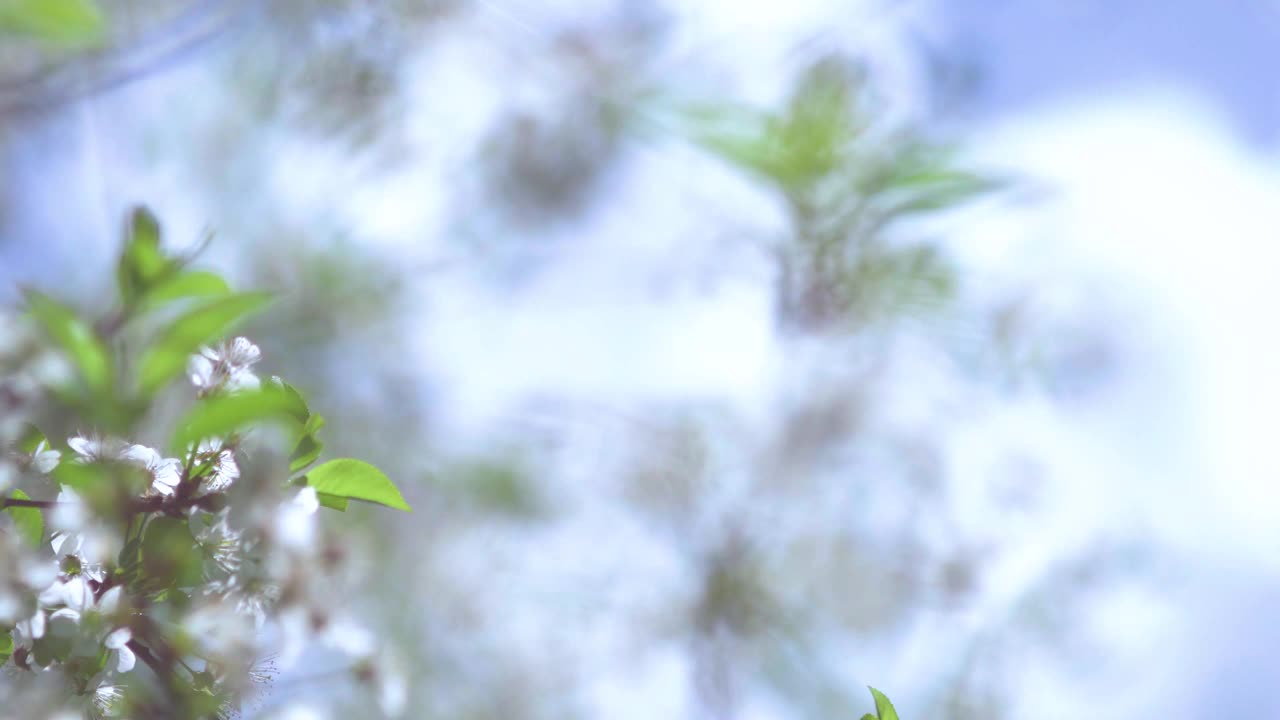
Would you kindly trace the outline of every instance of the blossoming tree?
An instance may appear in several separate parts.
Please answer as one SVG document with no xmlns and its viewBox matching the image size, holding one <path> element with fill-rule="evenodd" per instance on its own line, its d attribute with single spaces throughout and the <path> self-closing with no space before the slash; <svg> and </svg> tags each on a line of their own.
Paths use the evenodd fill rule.
<svg viewBox="0 0 1280 720">
<path fill-rule="evenodd" d="M 352 458 L 321 462 L 323 417 L 310 411 L 301 393 L 276 376 L 262 381 L 253 371 L 262 354 L 246 337 L 224 338 L 238 322 L 269 304 L 267 294 L 233 292 L 217 274 L 189 269 L 190 259 L 165 252 L 156 221 L 142 208 L 132 213 L 118 270 L 119 301 L 93 323 L 45 294 L 27 289 L 25 314 L 0 317 L 0 489 L 6 520 L 0 527 L 0 644 L 6 716 L 167 718 L 234 717 L 253 695 L 254 680 L 295 664 L 310 644 L 345 655 L 353 683 L 369 688 L 381 712 L 392 717 L 404 709 L 405 685 L 368 631 L 346 617 L 337 601 L 346 554 L 342 541 L 317 523 L 319 507 L 343 511 L 353 499 L 410 511 L 396 486 L 374 466 Z M 160 443 L 137 444 L 134 434 L 163 427 Z"/>
</svg>

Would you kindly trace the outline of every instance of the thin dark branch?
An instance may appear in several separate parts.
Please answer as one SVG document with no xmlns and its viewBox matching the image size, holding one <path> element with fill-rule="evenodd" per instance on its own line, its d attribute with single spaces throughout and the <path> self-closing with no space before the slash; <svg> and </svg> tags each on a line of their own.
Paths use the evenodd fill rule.
<svg viewBox="0 0 1280 720">
<path fill-rule="evenodd" d="M 0 509 L 11 507 L 44 508 L 51 508 L 60 504 L 56 501 L 48 501 L 12 498 L 5 498 L 0 504 Z"/>
</svg>

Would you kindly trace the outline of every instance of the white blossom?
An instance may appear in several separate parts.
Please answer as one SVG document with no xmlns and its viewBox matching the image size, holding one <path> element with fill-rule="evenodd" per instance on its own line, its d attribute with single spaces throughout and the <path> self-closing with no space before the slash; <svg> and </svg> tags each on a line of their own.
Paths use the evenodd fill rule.
<svg viewBox="0 0 1280 720">
<path fill-rule="evenodd" d="M 164 458 L 154 449 L 141 445 L 134 444 L 128 447 L 123 454 L 123 459 L 146 471 L 151 479 L 150 490 L 166 496 L 174 494 L 175 490 L 181 479 L 182 463 L 176 458 Z"/>
<path fill-rule="evenodd" d="M 125 442 L 114 438 L 104 438 L 95 434 L 75 436 L 68 440 L 68 445 L 77 455 L 81 462 L 116 461 L 123 459 L 128 446 Z"/>
<path fill-rule="evenodd" d="M 319 507 L 318 495 L 313 487 L 305 487 L 291 500 L 282 504 L 277 511 L 274 523 L 275 537 L 280 544 L 293 550 L 303 550 L 313 545 L 315 532 L 315 514 Z"/>
<path fill-rule="evenodd" d="M 47 474 L 53 471 L 59 463 L 61 456 L 60 451 L 52 449 L 48 447 L 47 441 L 41 440 L 35 449 L 31 456 L 31 467 L 39 473 L 43 474 Z"/>
<path fill-rule="evenodd" d="M 234 574 L 240 569 L 244 547 L 243 533 L 232 529 L 227 522 L 227 511 L 225 510 L 218 515 L 217 521 L 201 530 L 196 539 L 206 558 L 210 560 L 219 571 L 228 575 Z"/>
<path fill-rule="evenodd" d="M 49 620 L 66 619 L 74 623 L 78 623 L 85 612 L 94 607 L 95 603 L 93 593 L 84 577 L 77 575 L 63 581 L 57 581 L 38 596 L 39 603 L 47 607 L 63 605 L 49 616 Z"/>
<path fill-rule="evenodd" d="M 230 487 L 240 477 L 240 471 L 233 450 L 218 439 L 203 440 L 197 447 L 197 456 L 200 462 L 209 464 L 209 469 L 206 475 L 201 479 L 201 488 L 204 494 L 220 492 Z"/>
<path fill-rule="evenodd" d="M 51 526 L 57 530 L 64 531 L 78 531 L 83 527 L 88 517 L 87 511 L 81 498 L 72 490 L 65 488 L 58 493 L 55 507 L 49 517 Z"/>
<path fill-rule="evenodd" d="M 38 609 L 33 615 L 15 624 L 12 635 L 16 647 L 20 647 L 30 650 L 34 641 L 44 636 L 46 627 L 46 617 L 43 609 Z"/>
<path fill-rule="evenodd" d="M 114 653 L 117 661 L 116 666 L 117 671 L 122 673 L 129 672 L 135 666 L 136 660 L 135 654 L 127 645 L 132 638 L 132 633 L 129 628 L 122 627 L 114 630 L 108 634 L 104 640 L 104 646 Z"/>
<path fill-rule="evenodd" d="M 250 371 L 250 367 L 261 359 L 260 349 L 246 338 L 238 337 L 232 340 L 210 347 L 202 347 L 198 354 L 191 356 L 188 365 L 188 371 L 192 384 L 202 392 L 210 392 L 218 389 L 237 390 L 257 388 L 259 384 L 257 376 Z"/>
<path fill-rule="evenodd" d="M 124 697 L 123 688 L 116 685 L 102 685 L 94 690 L 91 700 L 94 708 L 101 717 L 118 717 L 123 710 L 122 706 Z"/>
<path fill-rule="evenodd" d="M 375 684 L 376 695 L 379 706 L 385 716 L 394 718 L 403 715 L 408 701 L 408 683 L 402 665 L 391 657 L 383 655 L 376 668 Z"/>
</svg>

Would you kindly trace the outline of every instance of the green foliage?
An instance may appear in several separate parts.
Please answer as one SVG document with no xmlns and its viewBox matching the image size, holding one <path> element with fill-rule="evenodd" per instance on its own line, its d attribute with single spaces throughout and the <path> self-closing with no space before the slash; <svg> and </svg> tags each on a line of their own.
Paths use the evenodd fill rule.
<svg viewBox="0 0 1280 720">
<path fill-rule="evenodd" d="M 75 490 L 84 490 L 101 483 L 106 479 L 107 473 L 103 465 L 98 463 L 84 464 L 69 462 L 63 462 L 53 471 L 52 477 L 58 485 Z"/>
<path fill-rule="evenodd" d="M 47 439 L 43 432 L 33 424 L 25 423 L 23 432 L 21 435 L 16 448 L 20 452 L 29 455 L 35 453 L 41 444 L 49 445 Z"/>
<path fill-rule="evenodd" d="M 295 401 L 287 393 L 271 384 L 266 384 L 261 389 L 214 395 L 199 400 L 178 424 L 172 442 L 174 449 L 184 449 L 203 439 L 227 436 L 238 432 L 247 426 L 268 421 L 277 421 L 295 425 Z"/>
<path fill-rule="evenodd" d="M 33 546 L 38 546 L 42 540 L 44 527 L 42 514 L 38 508 L 10 506 L 6 509 L 12 517 L 16 531 L 27 543 Z M 14 490 L 10 497 L 15 499 L 30 500 L 29 496 L 21 490 Z"/>
<path fill-rule="evenodd" d="M 949 148 L 926 141 L 911 132 L 872 127 L 860 71 L 847 63 L 831 58 L 815 63 L 798 80 L 788 103 L 778 111 L 735 105 L 687 108 L 683 113 L 691 140 L 715 155 L 761 179 L 784 200 L 792 223 L 792 236 L 778 248 L 779 318 L 784 324 L 809 329 L 876 320 L 904 312 L 930 309 L 951 296 L 955 283 L 952 266 L 934 245 L 907 241 L 897 227 L 913 219 L 968 202 L 1002 186 L 998 181 L 960 167 Z"/>
<path fill-rule="evenodd" d="M 100 396 L 108 394 L 113 377 L 111 357 L 108 348 L 92 327 L 78 316 L 73 310 L 38 291 L 29 289 L 24 293 L 29 314 L 36 319 L 47 334 L 66 355 L 78 372 L 86 387 L 95 394 Z"/>
<path fill-rule="evenodd" d="M 0 634 L 0 668 L 4 665 L 12 654 L 14 649 L 14 644 L 10 630 L 6 631 Z"/>
<path fill-rule="evenodd" d="M 162 306 L 173 301 L 192 298 L 212 298 L 231 294 L 231 289 L 221 277 L 213 273 L 205 271 L 180 271 L 155 283 L 140 299 L 140 308 L 146 310 Z"/>
<path fill-rule="evenodd" d="M 349 500 L 347 498 L 335 495 L 329 493 L 317 492 L 317 497 L 320 504 L 325 507 L 343 512 L 347 510 Z"/>
<path fill-rule="evenodd" d="M 200 584 L 203 579 L 203 555 L 197 545 L 186 521 L 165 517 L 156 517 L 148 522 L 143 533 L 140 549 L 141 567 L 147 589 L 153 591 L 168 588 L 191 587 Z"/>
<path fill-rule="evenodd" d="M 397 509 L 412 511 L 396 487 L 380 470 L 370 464 L 354 459 L 337 459 L 322 464 L 309 471 L 306 476 L 306 483 L 318 492 L 337 497 L 373 502 Z"/>
<path fill-rule="evenodd" d="M 265 309 L 271 298 L 267 293 L 239 293 L 218 298 L 187 312 L 171 323 L 145 352 L 140 360 L 139 387 L 145 393 L 153 393 L 180 373 L 186 366 L 189 357 L 202 346 L 223 336 L 248 316 Z"/>
<path fill-rule="evenodd" d="M 301 427 L 297 442 L 290 455 L 290 473 L 296 473 L 306 468 L 316 461 L 323 450 L 324 445 L 318 438 L 318 433 L 324 426 L 326 422 L 324 417 L 317 414 L 313 415 L 301 393 L 289 384 L 281 382 L 275 385 L 287 401 L 289 414 Z M 325 498 L 321 496 L 321 502 L 328 507 L 345 510 L 346 506 L 345 499 L 340 504 L 336 499 L 327 503 Z"/>
<path fill-rule="evenodd" d="M 449 480 L 449 489 L 480 509 L 509 515 L 515 517 L 532 517 L 543 509 L 534 481 L 518 458 L 494 458 L 472 460 L 450 468 L 442 475 Z"/>
<path fill-rule="evenodd" d="M 127 233 L 126 243 L 117 266 L 117 286 L 125 306 L 132 306 L 153 285 L 170 270 L 173 263 L 161 250 L 159 225 L 153 215 L 144 208 L 137 208 L 132 213 Z"/>
<path fill-rule="evenodd" d="M 104 18 L 97 4 L 89 0 L 0 0 L 0 32 L 26 36 L 50 45 L 67 46 L 79 46 L 94 43 L 101 35 L 104 28 Z"/>
<path fill-rule="evenodd" d="M 874 717 L 868 713 L 863 716 L 862 720 L 898 720 L 898 716 L 890 700 L 882 693 L 874 688 L 869 688 L 874 698 L 877 713 Z"/>
<path fill-rule="evenodd" d="M 290 472 L 295 473 L 305 469 L 317 460 L 325 445 L 318 440 L 317 432 L 325 426 L 325 417 L 318 415 L 313 415 L 307 418 L 302 430 L 302 435 L 290 456 Z"/>
</svg>

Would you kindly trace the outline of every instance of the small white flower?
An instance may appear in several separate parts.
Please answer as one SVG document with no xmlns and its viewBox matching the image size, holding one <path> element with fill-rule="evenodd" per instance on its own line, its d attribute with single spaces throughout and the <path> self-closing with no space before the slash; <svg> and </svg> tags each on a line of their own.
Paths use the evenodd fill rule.
<svg viewBox="0 0 1280 720">
<path fill-rule="evenodd" d="M 131 671 L 136 663 L 136 657 L 134 653 L 127 645 L 133 637 L 130 628 L 121 627 L 111 632 L 104 639 L 104 646 L 116 654 L 117 663 L 116 667 L 117 671 L 122 673 Z"/>
<path fill-rule="evenodd" d="M 252 373 L 249 368 L 261 359 L 260 349 L 246 338 L 238 337 L 232 340 L 210 347 L 202 347 L 198 354 L 192 356 L 188 364 L 188 372 L 193 385 L 204 393 L 223 388 L 231 391 L 256 388 L 260 384 L 257 376 Z"/>
<path fill-rule="evenodd" d="M 53 532 L 50 537 L 50 544 L 57 562 L 56 567 L 64 574 L 73 576 L 78 575 L 100 582 L 105 579 L 106 573 L 102 563 L 90 560 L 90 556 L 95 554 L 87 552 L 95 547 L 94 543 L 86 541 L 84 533 L 59 530 Z M 101 553 L 97 553 L 95 557 L 100 557 Z"/>
<path fill-rule="evenodd" d="M 119 612 L 121 605 L 121 600 L 123 593 L 123 588 L 118 585 L 108 590 L 98 601 L 97 606 L 99 612 L 106 616 L 111 616 L 115 615 Z"/>
<path fill-rule="evenodd" d="M 319 507 L 318 495 L 313 487 L 305 487 L 291 500 L 280 505 L 275 518 L 275 536 L 282 545 L 297 550 L 306 549 L 313 544 L 315 529 L 315 514 Z"/>
<path fill-rule="evenodd" d="M 231 529 L 227 522 L 227 510 L 218 515 L 218 522 L 205 528 L 198 534 L 196 539 L 206 558 L 212 561 L 213 565 L 227 575 L 232 575 L 240 569 L 244 548 L 242 532 Z"/>
<path fill-rule="evenodd" d="M 113 438 L 103 438 L 94 434 L 86 436 L 76 436 L 68 440 L 68 445 L 77 455 L 80 462 L 114 461 L 122 459 L 128 445 L 120 440 Z"/>
<path fill-rule="evenodd" d="M 123 454 L 123 459 L 146 471 L 152 480 L 151 490 L 162 495 L 172 495 L 180 481 L 182 464 L 177 458 L 164 458 L 154 449 L 141 445 L 134 444 L 128 447 Z"/>
<path fill-rule="evenodd" d="M 84 525 L 88 514 L 82 499 L 74 491 L 64 488 L 58 494 L 55 507 L 50 514 L 50 523 L 53 528 L 62 531 L 73 531 L 81 529 Z"/>
<path fill-rule="evenodd" d="M 197 449 L 197 456 L 200 463 L 210 463 L 210 469 L 201 482 L 201 487 L 204 493 L 210 493 L 219 492 L 228 488 L 240 477 L 240 471 L 233 450 L 224 446 L 223 441 L 219 439 L 202 440 Z"/>
<path fill-rule="evenodd" d="M 273 716 L 273 720 L 323 720 L 329 716 L 314 708 L 309 706 L 295 704 L 285 707 L 278 716 Z"/>
<path fill-rule="evenodd" d="M 46 629 L 46 617 L 43 609 L 37 609 L 34 615 L 15 624 L 13 631 L 13 639 L 16 646 L 30 650 L 34 641 L 43 637 Z"/>
<path fill-rule="evenodd" d="M 376 671 L 376 690 L 378 703 L 384 715 L 391 718 L 403 716 L 408 700 L 408 685 L 406 676 L 400 663 L 387 656 L 383 656 L 377 666 Z"/>
<path fill-rule="evenodd" d="M 66 619 L 74 623 L 78 623 L 85 612 L 94 606 L 93 592 L 89 587 L 84 577 L 77 575 L 64 581 L 56 583 L 45 590 L 37 598 L 42 605 L 52 607 L 60 604 L 64 606 L 50 614 L 49 620 Z"/>
<path fill-rule="evenodd" d="M 291 502 L 299 508 L 306 514 L 311 515 L 315 514 L 319 509 L 320 505 L 317 492 L 314 487 L 307 486 L 301 489 Z"/>
<path fill-rule="evenodd" d="M 356 660 L 369 660 L 373 655 L 376 649 L 376 640 L 373 634 L 364 627 L 344 618 L 333 620 L 327 624 L 321 638 L 322 643 L 326 646 L 337 650 Z"/>
<path fill-rule="evenodd" d="M 124 695 L 122 687 L 114 685 L 103 685 L 94 690 L 91 700 L 95 710 L 103 717 L 118 717 L 122 710 Z"/>
<path fill-rule="evenodd" d="M 61 452 L 49 448 L 46 441 L 41 440 L 32 454 L 31 459 L 31 467 L 41 474 L 47 474 L 53 471 L 59 463 L 61 456 Z"/>
</svg>

